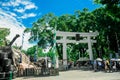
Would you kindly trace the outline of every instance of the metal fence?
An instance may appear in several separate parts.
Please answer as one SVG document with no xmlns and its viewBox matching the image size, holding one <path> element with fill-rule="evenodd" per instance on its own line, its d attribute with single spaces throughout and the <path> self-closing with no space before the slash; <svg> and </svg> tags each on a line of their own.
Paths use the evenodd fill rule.
<svg viewBox="0 0 120 80">
<path fill-rule="evenodd" d="M 49 69 L 47 68 L 43 70 L 44 69 L 38 68 L 26 68 L 25 70 L 19 69 L 21 70 L 18 70 L 17 76 L 19 77 L 32 76 L 52 76 L 59 75 L 59 70 L 57 69 L 52 69 L 54 68 Z"/>
<path fill-rule="evenodd" d="M 19 69 L 17 75 L 18 77 L 29 76 L 37 76 L 42 75 L 41 70 L 41 68 L 26 68 L 25 70 L 21 69 Z"/>
</svg>

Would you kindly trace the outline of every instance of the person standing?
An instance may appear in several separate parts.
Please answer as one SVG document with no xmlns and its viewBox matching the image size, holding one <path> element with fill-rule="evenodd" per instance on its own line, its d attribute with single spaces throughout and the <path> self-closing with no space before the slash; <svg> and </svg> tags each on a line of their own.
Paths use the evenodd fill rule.
<svg viewBox="0 0 120 80">
<path fill-rule="evenodd" d="M 94 69 L 95 73 L 97 70 L 97 60 L 94 60 L 94 65 L 93 63 Z"/>
<path fill-rule="evenodd" d="M 117 67 L 116 60 L 115 62 L 114 60 L 113 65 L 112 67 L 113 71 L 117 71 L 116 65 Z"/>
</svg>

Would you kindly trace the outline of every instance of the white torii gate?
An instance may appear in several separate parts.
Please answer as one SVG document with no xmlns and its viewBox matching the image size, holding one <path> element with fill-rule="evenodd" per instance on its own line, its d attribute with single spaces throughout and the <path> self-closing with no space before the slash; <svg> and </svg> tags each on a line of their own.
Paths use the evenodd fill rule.
<svg viewBox="0 0 120 80">
<path fill-rule="evenodd" d="M 89 56 L 90 60 L 93 60 L 92 45 L 92 43 L 96 43 L 96 40 L 92 40 L 91 37 L 95 37 L 100 33 L 96 32 L 85 33 L 81 32 L 82 33 L 78 32 L 68 32 L 56 31 L 56 35 L 58 38 L 58 36 L 63 38 L 55 41 L 58 43 L 62 43 L 63 45 L 63 65 L 66 66 L 67 66 L 67 50 L 66 52 L 67 47 L 67 43 L 88 43 Z M 79 34 L 81 38 L 82 36 L 83 38 L 83 39 L 78 41 L 74 40 L 70 40 L 66 38 L 71 37 L 76 37 L 76 34 Z M 85 38 L 87 39 L 84 39 Z"/>
</svg>

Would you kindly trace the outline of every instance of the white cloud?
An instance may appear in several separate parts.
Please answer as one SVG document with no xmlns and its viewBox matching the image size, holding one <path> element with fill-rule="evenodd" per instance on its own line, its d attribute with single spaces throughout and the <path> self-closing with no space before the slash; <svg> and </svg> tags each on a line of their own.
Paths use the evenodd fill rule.
<svg viewBox="0 0 120 80">
<path fill-rule="evenodd" d="M 21 5 L 25 5 L 23 6 L 30 4 L 34 4 L 28 0 L 11 0 L 9 1 L 4 1 L 6 2 L 0 1 L 0 2 L 2 6 L 11 6 L 15 7 Z"/>
<path fill-rule="evenodd" d="M 38 7 L 33 3 L 29 1 L 22 1 L 21 4 L 24 5 L 26 10 L 29 9 L 37 9 Z"/>
<path fill-rule="evenodd" d="M 8 18 L 12 20 L 16 20 L 16 18 L 10 15 L 10 12 L 6 12 L 1 9 L 0 10 L 0 17 L 3 18 Z M 7 15 L 7 13 L 8 13 L 8 14 Z M 11 14 L 12 14 L 12 13 L 11 12 Z"/>
<path fill-rule="evenodd" d="M 5 18 L 3 17 L 5 16 L 9 18 L 9 19 L 16 20 L 16 18 L 14 17 L 18 16 L 14 13 L 9 11 L 3 11 L 0 7 L 0 13 L 1 17 Z"/>
<path fill-rule="evenodd" d="M 28 13 L 30 14 L 25 14 L 19 18 L 21 18 L 24 19 L 32 17 L 35 17 L 37 15 L 34 13 Z"/>
<path fill-rule="evenodd" d="M 25 7 L 21 8 L 15 8 L 14 11 L 21 13 L 25 12 L 26 10 L 37 9 L 37 5 L 36 7 L 33 3 L 30 4 L 25 5 Z"/>
<path fill-rule="evenodd" d="M 7 2 L 5 3 L 0 2 L 2 6 L 11 6 L 11 2 Z"/>
<path fill-rule="evenodd" d="M 24 1 L 21 0 L 21 4 L 26 5 L 31 4 L 33 4 L 29 1 L 22 0 Z"/>
<path fill-rule="evenodd" d="M 28 41 L 28 40 L 30 37 L 30 33 L 25 33 L 24 37 L 24 41 L 23 46 L 22 48 L 26 50 L 27 49 L 30 47 L 36 45 L 34 44 L 30 44 Z"/>
<path fill-rule="evenodd" d="M 11 1 L 4 2 L 0 2 L 1 5 L 5 7 L 11 7 L 15 8 L 14 11 L 21 13 L 25 12 L 26 10 L 37 9 L 37 6 L 35 4 L 28 0 L 9 0 Z"/>
<path fill-rule="evenodd" d="M 14 10 L 15 11 L 21 13 L 25 12 L 25 9 L 21 8 L 17 9 L 16 7 Z"/>
<path fill-rule="evenodd" d="M 10 12 L 10 15 L 15 17 L 18 16 L 14 13 Z"/>
<path fill-rule="evenodd" d="M 24 24 L 23 26 L 20 22 L 18 22 L 16 18 L 8 14 L 4 11 L 0 9 L 0 27 L 5 28 L 9 28 L 10 30 L 10 35 L 6 38 L 9 39 L 11 41 L 16 34 L 19 34 L 21 36 L 15 41 L 14 45 L 17 44 L 19 46 L 23 45 L 22 44 L 22 35 L 25 28 Z M 31 35 L 27 34 L 26 35 L 24 39 L 25 42 L 24 43 L 23 48 L 26 49 L 30 47 L 30 46 L 34 46 L 28 42 L 28 40 L 30 36 Z"/>
<path fill-rule="evenodd" d="M 28 9 L 38 9 L 36 8 L 38 7 L 33 4 L 28 4 L 30 5 L 26 5 L 25 7 L 26 11 Z"/>
<path fill-rule="evenodd" d="M 11 1 L 4 2 L 3 1 L 1 5 L 4 6 L 15 6 L 13 7 L 19 6 L 22 0 L 9 0 Z"/>
<path fill-rule="evenodd" d="M 17 15 L 15 13 L 8 11 L 5 12 L 11 16 L 16 17 Z M 0 10 L 2 10 L 1 8 Z"/>
<path fill-rule="evenodd" d="M 8 0 L 6 1 L 0 1 L 0 3 L 2 7 L 0 9 L 4 10 L 5 12 L 14 17 L 16 17 L 16 19 L 18 19 L 22 21 L 22 19 L 26 19 L 31 17 L 35 17 L 37 15 L 34 13 L 29 11 L 32 10 L 36 10 L 38 8 L 34 3 L 29 0 Z"/>
</svg>

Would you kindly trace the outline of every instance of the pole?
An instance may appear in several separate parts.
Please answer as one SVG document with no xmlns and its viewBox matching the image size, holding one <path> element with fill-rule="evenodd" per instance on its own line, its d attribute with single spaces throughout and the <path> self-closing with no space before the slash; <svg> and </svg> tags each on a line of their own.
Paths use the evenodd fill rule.
<svg viewBox="0 0 120 80">
<path fill-rule="evenodd" d="M 21 51 L 24 43 L 24 35 L 25 35 L 23 31 L 22 36 L 22 40 Z"/>
<path fill-rule="evenodd" d="M 119 46 L 120 48 L 119 43 L 118 37 L 116 31 L 115 34 L 117 43 L 118 51 L 119 53 Z"/>
<path fill-rule="evenodd" d="M 34 56 L 34 60 L 36 63 L 37 59 L 38 49 L 38 31 L 37 34 L 37 41 L 36 50 Z"/>
<path fill-rule="evenodd" d="M 13 77 L 12 72 L 12 71 L 10 71 L 10 80 L 12 80 L 12 75 Z"/>
<path fill-rule="evenodd" d="M 56 67 L 56 24 L 55 26 L 53 39 L 53 44 L 54 42 L 53 46 L 52 51 L 53 49 L 53 64 L 55 69 Z"/>
<path fill-rule="evenodd" d="M 79 61 L 80 59 L 80 51 L 79 53 Z"/>
</svg>

